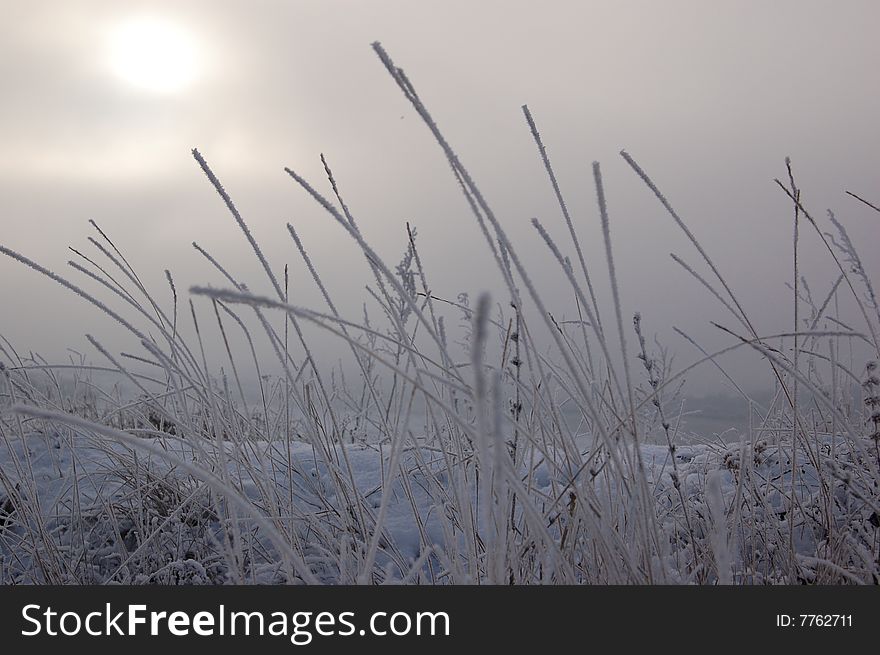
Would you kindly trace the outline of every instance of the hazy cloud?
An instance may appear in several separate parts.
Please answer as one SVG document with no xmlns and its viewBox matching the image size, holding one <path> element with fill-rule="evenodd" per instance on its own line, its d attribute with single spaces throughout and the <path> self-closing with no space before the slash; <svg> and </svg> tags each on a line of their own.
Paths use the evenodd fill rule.
<svg viewBox="0 0 880 655">
<path fill-rule="evenodd" d="M 808 204 L 822 217 L 827 206 L 837 207 L 873 272 L 880 267 L 878 220 L 842 194 L 848 188 L 878 199 L 880 93 L 875 81 L 880 44 L 876 36 L 880 7 L 876 2 L 515 2 L 458 0 L 442 2 L 5 2 L 0 37 L 0 241 L 58 270 L 67 258 L 66 244 L 84 244 L 88 218 L 97 219 L 158 285 L 167 266 L 186 284 L 215 280 L 188 245 L 196 239 L 260 286 L 260 277 L 230 219 L 189 155 L 197 145 L 215 168 L 279 268 L 296 257 L 283 225 L 292 219 L 348 310 L 357 315 L 364 279 L 351 247 L 281 171 L 288 164 L 321 184 L 320 151 L 328 156 L 368 237 L 391 260 L 404 249 L 404 221 L 417 224 L 436 292 L 448 296 L 498 285 L 472 221 L 437 149 L 368 47 L 379 39 L 412 79 L 517 243 L 538 244 L 528 221 L 536 215 L 561 239 L 564 228 L 519 107 L 528 102 L 538 122 L 597 276 L 601 297 L 607 297 L 589 164 L 600 159 L 605 169 L 626 310 L 642 310 L 648 328 L 689 356 L 692 351 L 669 331 L 674 323 L 718 344 L 725 341 L 705 326 L 724 312 L 667 257 L 671 250 L 697 264 L 693 250 L 616 154 L 624 146 L 651 172 L 731 279 L 766 332 L 789 326 L 791 209 L 772 183 L 791 154 Z M 114 76 L 108 45 L 114 26 L 135 16 L 158 16 L 192 35 L 202 68 L 193 85 L 177 94 L 150 94 Z M 64 335 L 76 342 L 93 320 L 84 307 L 11 261 L 0 261 L 0 331 L 18 345 L 58 357 L 59 312 L 64 313 Z M 820 295 L 833 282 L 833 269 L 814 234 L 804 236 L 802 270 Z M 561 284 L 549 271 L 538 278 L 551 295 Z M 751 384 L 763 374 L 741 370 Z M 317 298 L 302 282 L 303 298 Z M 556 293 L 561 309 L 571 301 Z M 537 246 L 528 255 L 540 263 Z"/>
</svg>

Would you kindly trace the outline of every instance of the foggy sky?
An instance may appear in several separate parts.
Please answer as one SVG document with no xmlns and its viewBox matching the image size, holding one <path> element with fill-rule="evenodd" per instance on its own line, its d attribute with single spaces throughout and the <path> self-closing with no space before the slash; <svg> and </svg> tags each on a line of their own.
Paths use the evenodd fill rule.
<svg viewBox="0 0 880 655">
<path fill-rule="evenodd" d="M 368 271 L 343 233 L 282 171 L 288 165 L 329 193 L 318 156 L 324 152 L 366 237 L 393 265 L 406 247 L 405 221 L 415 224 L 434 293 L 446 297 L 502 288 L 479 232 L 440 152 L 368 45 L 378 39 L 408 75 L 529 264 L 556 311 L 572 318 L 571 299 L 528 221 L 538 216 L 570 256 L 575 254 L 519 106 L 527 102 L 539 126 L 592 268 L 602 305 L 611 301 L 589 164 L 602 162 L 625 312 L 642 311 L 645 328 L 687 362 L 697 353 L 670 329 L 678 325 L 712 348 L 730 342 L 707 322 L 733 323 L 716 301 L 668 257 L 674 251 L 695 266 L 701 263 L 692 246 L 617 153 L 624 147 L 652 175 L 735 288 L 761 333 L 791 328 L 792 207 L 772 179 L 785 176 L 784 156 L 791 155 L 805 204 L 820 219 L 832 207 L 848 228 L 871 274 L 880 268 L 878 217 L 844 194 L 846 189 L 880 201 L 880 89 L 878 83 L 880 3 L 781 1 L 510 2 L 479 0 L 344 2 L 3 2 L 0 37 L 0 242 L 70 277 L 67 246 L 86 248 L 92 218 L 116 241 L 147 284 L 167 298 L 163 269 L 171 269 L 182 291 L 192 284 L 223 283 L 189 245 L 195 239 L 258 292 L 270 289 L 244 239 L 189 152 L 198 146 L 232 196 L 277 271 L 290 262 L 295 303 L 322 308 L 283 225 L 293 221 L 344 314 L 358 320 Z M 117 349 L 131 346 L 110 321 L 67 292 L 5 257 L 0 260 L 0 331 L 17 347 L 59 361 L 69 346 L 95 357 L 82 336 L 92 332 Z M 190 33 L 202 64 L 194 84 L 176 93 L 158 94 L 136 88 L 112 74 L 106 43 L 115 25 L 134 16 L 157 16 Z M 822 297 L 835 279 L 834 268 L 817 235 L 803 227 L 801 268 L 815 296 Z M 765 383 L 767 372 L 746 361 L 731 368 L 745 385 Z"/>
</svg>

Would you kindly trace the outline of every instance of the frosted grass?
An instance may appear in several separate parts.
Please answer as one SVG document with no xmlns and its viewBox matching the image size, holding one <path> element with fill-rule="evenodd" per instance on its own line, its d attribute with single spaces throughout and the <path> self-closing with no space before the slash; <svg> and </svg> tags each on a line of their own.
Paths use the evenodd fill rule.
<svg viewBox="0 0 880 655">
<path fill-rule="evenodd" d="M 735 319 L 734 328 L 713 322 L 729 344 L 712 352 L 676 326 L 692 361 L 674 369 L 666 346 L 646 340 L 641 313 L 628 318 L 613 251 L 625 237 L 614 231 L 599 164 L 593 164 L 596 216 L 571 215 L 529 107 L 521 108 L 560 209 L 569 241 L 553 241 L 544 220 L 534 217 L 533 243 L 516 243 L 405 74 L 377 42 L 372 48 L 439 148 L 474 219 L 476 230 L 504 283 L 501 299 L 482 292 L 475 301 L 435 287 L 420 255 L 416 228 L 406 224 L 407 245 L 399 264 L 386 263 L 346 201 L 326 157 L 320 156 L 332 196 L 288 166 L 283 170 L 363 255 L 370 275 L 360 316 L 345 316 L 293 222 L 285 230 L 326 310 L 292 303 L 288 263 L 281 272 L 266 257 L 225 188 L 198 149 L 192 155 L 242 234 L 266 279 L 240 281 L 201 244 L 192 245 L 209 264 L 212 277 L 184 292 L 167 270 L 161 296 L 152 293 L 104 230 L 69 266 L 125 308 L 118 311 L 72 282 L 2 245 L 0 252 L 71 291 L 113 320 L 131 336 L 133 352 L 115 352 L 89 334 L 90 353 L 101 360 L 53 364 L 0 344 L 0 579 L 5 583 L 97 583 L 624 584 L 876 584 L 880 579 L 880 489 L 878 337 L 880 319 L 873 284 L 838 214 L 828 211 L 828 234 L 802 205 L 789 161 L 786 193 L 795 217 L 792 250 L 793 325 L 782 333 L 761 333 L 761 317 L 746 314 L 741 297 L 655 182 L 627 151 L 620 153 L 643 185 L 697 251 L 700 267 L 672 255 L 707 301 Z M 681 381 L 697 367 L 711 367 L 738 391 L 748 411 L 747 421 L 721 439 L 687 433 L 687 399 L 681 395 Z M 813 227 L 839 270 L 816 303 L 798 264 L 801 217 Z M 582 220 L 599 220 L 612 307 L 600 307 L 577 231 Z M 775 386 L 767 400 L 750 398 L 723 363 L 750 350 L 762 355 Z M 569 308 L 542 294 L 521 253 L 542 242 L 568 286 Z M 333 340 L 344 363 L 316 361 L 316 338 Z M 612 341 L 599 319 L 611 312 L 616 326 Z M 850 192 L 863 207 L 877 207 Z M 854 312 L 863 324 L 846 323 Z"/>
</svg>

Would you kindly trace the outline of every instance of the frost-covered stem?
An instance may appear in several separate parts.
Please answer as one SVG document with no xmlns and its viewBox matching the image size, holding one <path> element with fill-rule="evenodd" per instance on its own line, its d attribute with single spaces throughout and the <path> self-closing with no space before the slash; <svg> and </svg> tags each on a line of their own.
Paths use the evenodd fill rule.
<svg viewBox="0 0 880 655">
<path fill-rule="evenodd" d="M 676 453 L 676 449 L 671 432 L 671 425 L 666 416 L 660 392 L 662 377 L 655 360 L 648 355 L 646 343 L 641 326 L 641 314 L 637 312 L 633 318 L 633 324 L 640 349 L 639 359 L 641 359 L 648 376 L 651 393 L 652 402 L 659 414 L 667 445 L 673 470 L 671 476 L 672 482 L 680 501 L 694 557 L 693 564 L 695 570 L 697 569 L 699 560 L 695 537 L 687 504 L 684 496 Z"/>
<path fill-rule="evenodd" d="M 596 321 L 596 327 L 601 339 L 602 325 L 598 305 L 582 249 L 565 201 L 563 197 L 554 171 L 545 147 L 534 120 L 527 105 L 523 105 L 522 109 L 540 154 L 561 210 L 578 257 L 588 288 Z M 585 342 L 585 348 L 589 357 L 589 344 Z"/>
<path fill-rule="evenodd" d="M 798 207 L 804 216 L 814 228 L 846 281 L 871 334 L 873 345 L 876 351 L 880 354 L 880 337 L 873 322 L 869 317 L 863 301 L 855 289 L 847 270 L 835 252 L 829 240 L 819 227 L 812 215 L 805 209 L 798 198 L 797 199 L 777 178 L 776 183 Z M 836 219 L 833 213 L 829 210 L 828 214 L 831 221 L 840 229 L 841 224 Z M 880 314 L 880 303 L 875 308 Z M 854 249 L 851 253 L 846 253 L 855 255 Z M 862 277 L 863 281 L 868 278 Z M 856 263 L 858 259 L 856 254 Z M 854 271 L 859 274 L 858 270 Z"/>
<path fill-rule="evenodd" d="M 88 240 L 98 247 L 135 285 L 141 292 L 153 308 L 160 320 L 168 321 L 167 317 L 143 285 L 133 268 L 113 242 L 103 231 L 93 219 L 89 219 L 89 222 L 104 239 L 113 249 L 117 254 L 124 265 L 120 264 L 104 247 L 97 243 L 92 237 Z"/>
<path fill-rule="evenodd" d="M 793 308 L 794 333 L 793 342 L 793 368 L 799 371 L 799 357 L 800 351 L 799 338 L 797 332 L 799 328 L 799 298 L 798 293 L 799 277 L 799 242 L 800 192 L 795 183 L 791 166 L 791 159 L 786 157 L 785 161 L 792 192 L 795 199 L 793 227 Z M 798 447 L 797 429 L 798 425 L 798 382 L 795 377 L 792 384 L 792 411 L 795 418 L 792 422 L 791 439 L 791 465 L 790 510 L 788 515 L 789 523 L 789 579 L 793 583 L 796 569 L 795 562 L 794 526 L 793 509 L 797 501 Z"/>
<path fill-rule="evenodd" d="M 706 497 L 712 524 L 710 537 L 718 575 L 719 584 L 728 585 L 732 583 L 731 570 L 731 557 L 728 540 L 728 533 L 725 506 L 721 486 L 721 470 L 715 469 L 708 474 L 706 482 Z"/>
<path fill-rule="evenodd" d="M 649 535 L 653 532 L 654 542 L 659 549 L 660 543 L 659 536 L 656 532 L 656 522 L 648 520 L 649 511 L 653 506 L 647 486 L 646 471 L 644 465 L 635 412 L 635 403 L 622 315 L 622 311 L 610 233 L 610 224 L 599 162 L 593 162 L 592 166 L 599 210 L 607 263 L 623 364 L 628 403 L 637 468 L 633 471 L 639 489 L 642 506 L 643 529 L 645 530 L 646 546 L 645 557 L 649 580 L 653 582 L 653 567 L 651 560 L 649 545 L 651 541 Z"/>
<path fill-rule="evenodd" d="M 471 365 L 474 379 L 473 386 L 473 396 L 477 420 L 476 441 L 478 458 L 475 470 L 478 477 L 478 486 L 479 490 L 478 505 L 479 526 L 485 531 L 486 536 L 484 540 L 486 561 L 485 568 L 491 585 L 498 582 L 494 579 L 495 545 L 495 535 L 492 526 L 493 510 L 495 503 L 493 496 L 493 465 L 489 454 L 490 422 L 487 417 L 487 383 L 483 360 L 487 337 L 487 321 L 489 310 L 489 295 L 484 293 L 479 296 L 473 319 L 473 341 L 471 345 Z"/>
<path fill-rule="evenodd" d="M 571 266 L 567 265 L 558 247 L 537 218 L 533 218 L 531 222 L 550 250 L 562 269 L 587 313 L 588 320 L 592 323 L 594 319 L 594 315 L 586 300 L 580 287 L 574 276 Z M 618 393 L 622 396 L 622 387 L 619 382 L 615 368 L 611 364 L 612 360 L 606 339 L 597 333 L 599 345 L 606 360 L 610 377 L 614 383 Z"/>
</svg>

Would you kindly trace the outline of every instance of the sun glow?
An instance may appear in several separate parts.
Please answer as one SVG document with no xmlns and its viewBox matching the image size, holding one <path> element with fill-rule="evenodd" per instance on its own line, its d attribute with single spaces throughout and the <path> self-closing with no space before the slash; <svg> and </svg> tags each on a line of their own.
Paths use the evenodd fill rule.
<svg viewBox="0 0 880 655">
<path fill-rule="evenodd" d="M 181 91 L 192 83 L 198 72 L 198 58 L 194 40 L 191 35 L 172 23 L 152 18 L 138 18 L 118 25 L 111 34 L 110 53 L 110 63 L 115 73 L 122 79 L 133 85 L 149 91 L 160 93 L 171 93 Z"/>
</svg>

